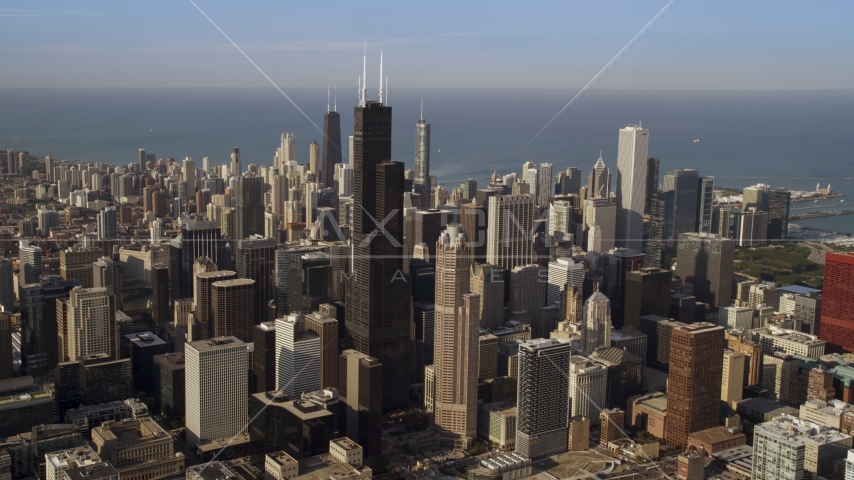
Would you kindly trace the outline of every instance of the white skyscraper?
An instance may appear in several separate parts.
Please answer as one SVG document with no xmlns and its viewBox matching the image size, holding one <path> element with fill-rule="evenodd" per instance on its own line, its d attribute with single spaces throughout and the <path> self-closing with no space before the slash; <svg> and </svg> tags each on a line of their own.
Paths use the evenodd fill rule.
<svg viewBox="0 0 854 480">
<path fill-rule="evenodd" d="M 39 282 L 42 272 L 42 252 L 41 248 L 35 245 L 31 245 L 28 240 L 21 240 L 19 247 L 19 284 L 24 285 Z"/>
<path fill-rule="evenodd" d="M 530 264 L 532 259 L 532 244 L 531 240 L 535 206 L 535 197 L 531 195 L 510 195 L 494 196 L 489 198 L 489 210 L 487 234 L 487 263 L 509 270 L 516 266 Z"/>
<path fill-rule="evenodd" d="M 526 182 L 529 186 L 529 192 L 535 201 L 535 204 L 538 198 L 539 175 L 539 171 L 534 163 L 526 161 L 522 168 L 522 180 Z"/>
<path fill-rule="evenodd" d="M 68 349 L 68 356 L 71 361 L 75 361 L 84 355 L 103 353 L 111 353 L 110 329 L 111 319 L 114 315 L 106 288 L 102 287 L 88 288 L 76 287 L 70 291 L 68 303 L 67 335 Z"/>
<path fill-rule="evenodd" d="M 643 213 L 648 152 L 648 130 L 639 126 L 629 125 L 619 131 L 616 188 L 617 215 L 616 220 L 616 232 L 617 246 L 642 251 L 643 221 Z"/>
<path fill-rule="evenodd" d="M 573 356 L 570 361 L 569 370 L 569 396 L 571 400 L 571 417 L 584 416 L 589 417 L 591 425 L 599 425 L 599 412 L 606 402 L 607 367 L 601 364 L 593 362 L 582 356 Z"/>
<path fill-rule="evenodd" d="M 106 208 L 97 214 L 98 235 L 98 239 L 102 240 L 107 239 L 114 239 L 117 235 L 117 228 L 118 220 L 116 208 L 115 206 L 107 206 Z"/>
<path fill-rule="evenodd" d="M 618 206 L 609 199 L 598 199 L 591 199 L 584 202 L 585 206 L 584 221 L 589 229 L 595 224 L 598 224 L 599 230 L 596 246 L 588 242 L 588 251 L 594 251 L 600 253 L 605 253 L 615 248 L 615 238 L 618 238 L 616 233 L 617 211 Z"/>
<path fill-rule="evenodd" d="M 248 419 L 248 356 L 246 344 L 234 337 L 222 337 L 191 342 L 185 345 L 186 405 L 186 437 L 187 443 L 194 446 L 211 440 L 234 437 L 243 429 Z"/>
<path fill-rule="evenodd" d="M 275 353 L 276 367 L 276 388 L 286 392 L 292 398 L 299 398 L 302 393 L 317 390 L 320 380 L 320 339 L 316 332 L 305 330 L 305 320 L 302 314 L 291 314 L 286 317 L 279 318 L 275 321 L 276 333 L 276 348 Z"/>
<path fill-rule="evenodd" d="M 576 262 L 568 258 L 558 258 L 554 261 L 548 263 L 548 283 L 546 293 L 546 305 L 560 302 L 561 292 L 567 283 L 579 288 L 583 286 L 585 275 L 584 265 Z"/>
<path fill-rule="evenodd" d="M 733 329 L 748 330 L 752 328 L 753 308 L 749 307 L 742 307 L 731 305 L 732 306 L 721 307 L 719 308 L 718 319 L 718 324 L 727 329 Z"/>
<path fill-rule="evenodd" d="M 549 203 L 548 233 L 555 236 L 555 232 L 560 232 L 566 235 L 572 234 L 572 216 L 573 210 L 571 202 L 564 200 L 556 200 Z"/>
<path fill-rule="evenodd" d="M 587 299 L 583 307 L 583 314 L 581 348 L 585 355 L 590 355 L 595 350 L 600 347 L 609 347 L 612 329 L 610 301 L 605 295 L 597 291 Z"/>
</svg>

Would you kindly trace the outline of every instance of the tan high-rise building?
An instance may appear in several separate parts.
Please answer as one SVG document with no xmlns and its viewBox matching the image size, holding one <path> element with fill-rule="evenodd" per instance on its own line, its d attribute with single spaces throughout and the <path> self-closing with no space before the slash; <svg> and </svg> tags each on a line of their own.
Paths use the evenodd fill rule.
<svg viewBox="0 0 854 480">
<path fill-rule="evenodd" d="M 581 416 L 583 417 L 574 417 L 570 419 L 568 431 L 568 452 L 581 451 L 585 451 L 589 449 L 590 423 L 589 418 Z"/>
<path fill-rule="evenodd" d="M 479 295 L 469 293 L 471 254 L 459 225 L 450 223 L 437 241 L 435 272 L 436 283 L 435 296 L 435 352 L 434 359 L 436 388 L 434 411 L 435 425 L 441 434 L 453 437 L 455 444 L 467 449 L 476 437 L 477 409 L 477 386 L 480 301 Z"/>
<path fill-rule="evenodd" d="M 746 371 L 745 385 L 755 385 L 761 383 L 762 364 L 763 348 L 761 344 L 752 340 L 747 332 L 728 332 L 725 333 L 725 341 L 726 347 L 736 352 L 744 353 L 746 357 L 745 360 L 747 366 Z"/>
<path fill-rule="evenodd" d="M 600 412 L 600 446 L 607 448 L 609 443 L 625 437 L 624 429 L 625 417 L 625 411 L 618 408 L 613 409 L 605 409 Z"/>
<path fill-rule="evenodd" d="M 93 281 L 93 271 L 92 264 L 98 260 L 104 253 L 101 249 L 90 247 L 84 248 L 75 247 L 60 251 L 60 273 L 63 278 L 67 280 L 79 280 L 83 288 L 90 288 L 94 286 Z"/>
<path fill-rule="evenodd" d="M 681 448 L 686 447 L 688 435 L 696 431 L 703 430 L 717 426 L 719 422 L 720 398 L 720 386 L 722 382 L 722 359 L 724 347 L 724 328 L 704 321 L 674 328 L 671 335 L 670 360 L 670 369 L 667 387 L 667 421 L 665 427 L 665 438 L 669 444 Z"/>
<path fill-rule="evenodd" d="M 745 353 L 728 350 L 723 353 L 721 396 L 721 401 L 725 402 L 728 406 L 732 406 L 732 402 L 736 402 L 743 399 L 744 376 L 745 371 L 746 357 Z"/>
<path fill-rule="evenodd" d="M 197 272 L 194 277 L 194 303 L 195 307 L 194 316 L 194 323 L 191 329 L 191 341 L 210 338 L 213 336 L 214 324 L 214 313 L 212 309 L 212 284 L 219 281 L 231 280 L 236 278 L 236 272 L 228 270 L 210 270 L 199 271 L 198 262 L 195 267 Z"/>
<path fill-rule="evenodd" d="M 340 409 L 342 415 L 341 434 L 345 434 L 349 438 L 356 440 L 363 448 L 364 455 L 371 456 L 381 453 L 381 447 L 380 432 L 382 420 L 382 365 L 377 359 L 354 350 L 346 350 L 339 356 L 339 369 L 338 386 Z"/>
<path fill-rule="evenodd" d="M 320 342 L 320 389 L 337 386 L 339 373 L 338 364 L 338 333 L 339 325 L 337 320 L 319 311 L 305 315 L 305 329 L 314 332 L 318 335 Z"/>
<path fill-rule="evenodd" d="M 835 398 L 835 390 L 833 386 L 833 374 L 831 371 L 818 368 L 813 368 L 809 373 L 808 383 L 807 400 L 819 400 L 827 402 Z"/>
<path fill-rule="evenodd" d="M 67 333 L 68 337 L 66 341 L 68 348 L 67 355 L 70 361 L 76 361 L 83 356 L 103 353 L 110 354 L 114 340 L 111 334 L 115 332 L 111 327 L 114 321 L 114 310 L 105 288 L 90 288 L 76 287 L 70 291 L 68 305 Z"/>
<path fill-rule="evenodd" d="M 211 308 L 213 316 L 213 337 L 233 336 L 248 344 L 253 341 L 254 310 L 253 308 L 255 281 L 250 279 L 231 279 L 214 282 L 211 286 Z"/>
<path fill-rule="evenodd" d="M 498 267 L 486 264 L 475 263 L 471 265 L 470 280 L 470 286 L 471 292 L 479 294 L 481 298 L 480 316 L 481 320 L 481 324 L 482 328 L 500 327 L 504 326 L 503 310 L 505 271 Z"/>
</svg>

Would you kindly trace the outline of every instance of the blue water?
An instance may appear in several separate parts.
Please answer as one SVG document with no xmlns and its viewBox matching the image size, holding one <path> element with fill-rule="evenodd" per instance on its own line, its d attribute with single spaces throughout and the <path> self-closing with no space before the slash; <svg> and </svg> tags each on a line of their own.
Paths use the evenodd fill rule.
<svg viewBox="0 0 854 480">
<path fill-rule="evenodd" d="M 716 185 L 740 188 L 760 182 L 812 192 L 819 181 L 824 189 L 831 182 L 834 191 L 854 194 L 854 135 L 854 90 L 761 92 L 731 91 L 645 91 L 587 90 L 530 147 L 522 149 L 576 92 L 555 90 L 391 90 L 389 103 L 394 109 L 393 156 L 412 168 L 414 129 L 423 96 L 425 117 L 432 126 L 432 170 L 449 189 L 464 178 L 487 178 L 495 168 L 501 174 L 519 170 L 524 161 L 555 163 L 555 172 L 569 166 L 580 166 L 586 176 L 601 151 L 607 165 L 614 170 L 619 127 L 640 121 L 650 130 L 649 154 L 660 159 L 662 172 L 674 168 L 698 168 L 701 174 L 717 176 Z M 244 164 L 270 165 L 282 132 L 296 133 L 298 160 L 307 163 L 309 142 L 321 140 L 322 134 L 273 88 L 265 89 L 0 89 L 0 148 L 13 148 L 67 159 L 122 164 L 136 162 L 139 147 L 160 157 L 211 157 L 213 164 L 227 162 L 232 147 L 240 147 Z M 284 89 L 319 127 L 326 109 L 326 86 L 313 89 Z M 356 92 L 339 89 L 338 104 L 342 119 L 343 145 L 351 130 Z M 823 228 L 854 231 L 854 216 L 803 220 L 799 224 L 828 223 Z M 792 207 L 809 206 L 805 203 L 793 203 Z M 854 204 L 854 197 L 843 197 Z"/>
</svg>

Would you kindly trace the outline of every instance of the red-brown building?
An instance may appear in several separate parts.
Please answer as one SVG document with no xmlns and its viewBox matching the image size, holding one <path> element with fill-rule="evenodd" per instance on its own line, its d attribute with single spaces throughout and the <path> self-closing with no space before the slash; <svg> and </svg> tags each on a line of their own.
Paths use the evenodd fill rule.
<svg viewBox="0 0 854 480">
<path fill-rule="evenodd" d="M 819 333 L 819 339 L 827 341 L 827 350 L 831 352 L 854 352 L 854 252 L 833 253 L 827 252 L 825 264 L 821 314 Z"/>
</svg>

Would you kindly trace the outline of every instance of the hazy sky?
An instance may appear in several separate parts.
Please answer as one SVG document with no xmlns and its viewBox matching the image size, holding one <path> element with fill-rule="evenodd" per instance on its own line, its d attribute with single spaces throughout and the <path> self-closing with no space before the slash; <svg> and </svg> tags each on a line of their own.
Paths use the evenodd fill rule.
<svg viewBox="0 0 854 480">
<path fill-rule="evenodd" d="M 368 42 L 368 85 L 372 92 L 378 87 L 379 49 L 383 49 L 391 93 L 397 87 L 581 88 L 666 4 L 668 0 L 527 2 L 445 1 L 361 2 L 281 1 L 222 2 L 195 1 L 282 89 L 333 84 L 355 95 L 357 78 L 361 71 L 363 40 Z M 187 0 L 117 1 L 50 1 L 0 2 L 0 87 L 269 87 L 268 83 Z M 760 89 L 823 89 L 854 88 L 854 1 L 793 2 L 787 1 L 676 0 L 595 82 L 591 88 Z"/>
</svg>

